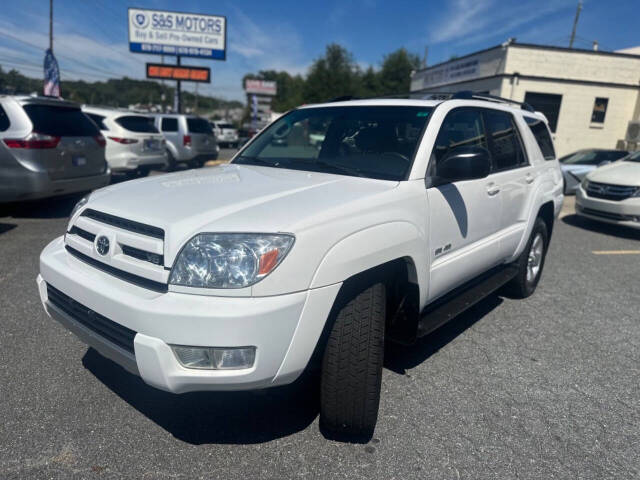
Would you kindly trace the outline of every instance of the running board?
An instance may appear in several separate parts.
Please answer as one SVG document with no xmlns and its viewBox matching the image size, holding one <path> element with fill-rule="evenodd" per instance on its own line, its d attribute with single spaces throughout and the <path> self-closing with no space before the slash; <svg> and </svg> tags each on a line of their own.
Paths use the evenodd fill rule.
<svg viewBox="0 0 640 480">
<path fill-rule="evenodd" d="M 421 313 L 417 331 L 417 337 L 422 337 L 432 332 L 494 292 L 516 276 L 518 272 L 518 267 L 512 264 L 505 267 L 494 269 L 459 287 L 427 307 Z"/>
</svg>

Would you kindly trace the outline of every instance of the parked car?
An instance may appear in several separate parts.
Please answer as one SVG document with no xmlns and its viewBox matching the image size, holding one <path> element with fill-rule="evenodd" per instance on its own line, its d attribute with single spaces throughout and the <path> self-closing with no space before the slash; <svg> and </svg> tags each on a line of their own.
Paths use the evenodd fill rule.
<svg viewBox="0 0 640 480">
<path fill-rule="evenodd" d="M 239 138 L 238 131 L 231 123 L 218 121 L 212 121 L 211 124 L 219 146 L 230 148 L 238 148 Z"/>
<path fill-rule="evenodd" d="M 83 111 L 98 127 L 106 138 L 106 159 L 113 173 L 125 173 L 140 176 L 146 176 L 151 169 L 165 168 L 167 164 L 166 142 L 154 124 L 154 118 L 122 110 L 84 106 Z"/>
<path fill-rule="evenodd" d="M 176 114 L 155 114 L 155 125 L 164 136 L 168 158 L 168 168 L 173 169 L 180 163 L 184 163 L 193 168 L 202 167 L 207 161 L 217 159 L 219 150 L 213 130 L 209 122 L 205 119 L 194 115 Z"/>
<path fill-rule="evenodd" d="M 575 193 L 579 185 L 587 174 L 599 167 L 620 159 L 629 154 L 629 152 L 620 150 L 590 149 L 584 149 L 562 157 L 559 159 L 564 181 L 564 191 L 565 195 Z"/>
<path fill-rule="evenodd" d="M 371 436 L 377 419 L 385 341 L 411 343 L 436 329 L 496 289 L 519 299 L 531 295 L 539 282 L 554 223 L 563 203 L 562 178 L 545 117 L 503 101 L 481 101 L 468 94 L 449 100 L 388 99 L 348 101 L 306 106 L 293 110 L 264 129 L 226 165 L 129 182 L 101 190 L 80 202 L 70 219 L 68 232 L 47 245 L 40 257 L 39 295 L 47 312 L 90 345 L 154 387 L 176 393 L 200 390 L 260 389 L 294 382 L 306 369 L 320 368 L 320 420 L 323 427 L 337 435 Z M 319 149 L 311 138 L 305 145 L 299 131 L 313 123 L 325 136 Z M 288 130 L 299 137 L 283 146 L 273 146 L 273 138 Z M 342 142 L 354 136 L 353 146 Z"/>
<path fill-rule="evenodd" d="M 640 229 L 640 152 L 635 152 L 624 159 L 599 168 L 589 173 L 578 188 L 576 196 L 576 211 L 578 215 L 603 222 Z"/>
<path fill-rule="evenodd" d="M 48 97 L 0 95 L 0 202 L 7 202 L 43 198 L 93 190 L 109 184 L 111 174 L 105 159 L 105 140 L 91 120 L 83 114 L 78 104 Z"/>
</svg>

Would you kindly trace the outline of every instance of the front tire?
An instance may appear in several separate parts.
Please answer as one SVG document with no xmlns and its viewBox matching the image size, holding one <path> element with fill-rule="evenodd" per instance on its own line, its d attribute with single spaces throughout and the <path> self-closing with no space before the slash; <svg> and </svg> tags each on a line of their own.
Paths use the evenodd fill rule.
<svg viewBox="0 0 640 480">
<path fill-rule="evenodd" d="M 384 336 L 386 305 L 385 287 L 378 283 L 352 296 L 339 311 L 327 342 L 322 361 L 320 416 L 321 427 L 336 438 L 370 439 L 373 434 L 377 419 L 380 397 L 384 347 Z"/>
<path fill-rule="evenodd" d="M 509 297 L 522 299 L 528 297 L 533 294 L 541 277 L 549 241 L 548 230 L 545 222 L 539 216 L 535 222 L 531 235 L 525 249 L 518 259 L 516 263 L 518 267 L 518 273 L 511 281 L 506 284 L 503 290 L 504 294 Z"/>
</svg>

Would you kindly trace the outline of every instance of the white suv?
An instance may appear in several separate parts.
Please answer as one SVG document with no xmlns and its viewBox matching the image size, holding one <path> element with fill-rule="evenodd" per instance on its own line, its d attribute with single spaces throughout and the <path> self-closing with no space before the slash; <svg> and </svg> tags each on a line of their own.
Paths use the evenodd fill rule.
<svg viewBox="0 0 640 480">
<path fill-rule="evenodd" d="M 105 156 L 108 164 L 113 172 L 134 174 L 145 177 L 151 169 L 165 167 L 167 163 L 167 154 L 165 150 L 165 140 L 154 125 L 153 117 L 146 116 L 123 110 L 83 106 L 82 110 L 96 125 L 106 139 L 106 147 Z"/>
<path fill-rule="evenodd" d="M 321 367 L 321 425 L 334 435 L 372 435 L 377 418 L 385 340 L 411 344 L 496 289 L 521 299 L 533 293 L 541 274 L 555 219 L 563 203 L 562 177 L 544 116 L 493 98 L 485 101 L 465 92 L 447 100 L 393 99 L 356 100 L 305 106 L 283 116 L 259 134 L 235 156 L 231 164 L 203 170 L 192 170 L 103 188 L 79 203 L 71 216 L 66 235 L 51 242 L 40 255 L 39 295 L 47 312 L 90 345 L 154 387 L 176 393 L 200 390 L 260 389 L 293 382 L 309 367 Z M 318 147 L 312 138 L 324 137 Z"/>
</svg>

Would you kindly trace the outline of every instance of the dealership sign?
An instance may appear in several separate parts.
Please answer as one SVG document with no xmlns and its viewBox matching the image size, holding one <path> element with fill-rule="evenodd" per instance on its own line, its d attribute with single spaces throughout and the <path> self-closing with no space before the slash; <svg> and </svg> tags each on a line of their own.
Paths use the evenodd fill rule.
<svg viewBox="0 0 640 480">
<path fill-rule="evenodd" d="M 247 94 L 251 94 L 266 95 L 275 96 L 277 92 L 277 86 L 275 81 L 271 81 L 250 79 L 245 79 L 245 90 Z"/>
<path fill-rule="evenodd" d="M 221 60 L 226 60 L 226 17 L 134 8 L 128 8 L 129 44 L 130 51 L 137 53 L 184 56 Z"/>
</svg>

